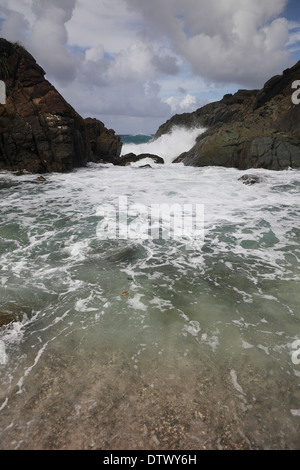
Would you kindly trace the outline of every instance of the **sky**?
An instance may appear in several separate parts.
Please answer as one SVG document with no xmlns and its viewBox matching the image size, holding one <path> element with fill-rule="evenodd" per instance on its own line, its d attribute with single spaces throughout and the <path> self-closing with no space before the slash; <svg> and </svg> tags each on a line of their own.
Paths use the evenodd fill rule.
<svg viewBox="0 0 300 470">
<path fill-rule="evenodd" d="M 300 58 L 300 0 L 0 0 L 0 36 L 12 42 L 18 41 L 31 53 L 46 72 L 46 77 L 81 116 L 100 119 L 108 128 L 114 129 L 117 134 L 154 134 L 159 126 L 176 113 L 191 112 L 207 103 L 221 99 L 227 93 L 235 93 L 239 88 L 260 89 L 268 79 L 296 63 Z"/>
</svg>

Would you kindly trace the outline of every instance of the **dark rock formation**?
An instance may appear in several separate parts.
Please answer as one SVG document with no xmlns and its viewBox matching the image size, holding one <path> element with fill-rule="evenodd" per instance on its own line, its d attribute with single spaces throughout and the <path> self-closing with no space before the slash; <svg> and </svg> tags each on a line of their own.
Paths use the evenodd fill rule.
<svg viewBox="0 0 300 470">
<path fill-rule="evenodd" d="M 88 139 L 90 143 L 91 149 L 91 154 L 88 160 L 96 163 L 101 162 L 117 163 L 116 162 L 121 153 L 122 145 L 120 137 L 115 135 L 115 133 L 113 129 L 108 130 L 101 121 L 96 119 L 88 118 L 84 120 L 87 132 Z"/>
<path fill-rule="evenodd" d="M 145 154 L 135 155 L 134 153 L 130 153 L 121 157 L 117 160 L 116 160 L 115 164 L 119 166 L 127 166 L 131 164 L 131 163 L 135 163 L 141 160 L 148 158 L 152 159 L 155 163 L 160 164 L 164 164 L 164 159 L 156 155 L 150 154 Z"/>
<path fill-rule="evenodd" d="M 108 158 L 110 160 L 120 155 L 120 139 L 114 135 L 114 131 L 108 131 L 100 121 L 94 120 L 84 120 L 64 99 L 58 92 L 45 78 L 45 73 L 35 60 L 22 46 L 0 39 L 0 80 L 5 81 L 7 98 L 5 105 L 0 105 L 0 168 L 13 171 L 24 169 L 32 173 L 61 172 L 69 171 L 76 167 L 85 166 L 88 161 L 95 161 Z"/>
<path fill-rule="evenodd" d="M 186 165 L 195 166 L 217 166 L 232 167 L 244 170 L 252 168 L 262 168 L 276 170 L 300 167 L 300 105 L 292 104 L 292 95 L 294 91 L 292 87 L 293 82 L 300 79 L 300 61 L 294 67 L 271 79 L 266 83 L 262 90 L 239 90 L 235 95 L 225 95 L 221 101 L 209 104 L 199 109 L 193 113 L 174 116 L 158 129 L 155 138 L 169 132 L 173 126 L 198 127 L 207 128 L 206 132 L 200 134 L 194 147 L 177 158 L 175 162 L 182 162 Z"/>
<path fill-rule="evenodd" d="M 257 184 L 262 182 L 261 178 L 255 175 L 243 175 L 240 179 L 239 177 L 239 181 L 243 182 L 243 184 L 248 185 L 252 185 Z"/>
</svg>

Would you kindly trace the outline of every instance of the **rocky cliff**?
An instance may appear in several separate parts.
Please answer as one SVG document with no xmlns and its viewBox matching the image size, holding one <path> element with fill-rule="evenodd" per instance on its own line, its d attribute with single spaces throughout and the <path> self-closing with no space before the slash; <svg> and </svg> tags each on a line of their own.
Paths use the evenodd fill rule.
<svg viewBox="0 0 300 470">
<path fill-rule="evenodd" d="M 114 131 L 106 129 L 103 123 L 95 119 L 83 119 L 45 78 L 45 73 L 35 60 L 22 46 L 0 39 L 0 80 L 5 81 L 7 98 L 5 105 L 0 105 L 0 169 L 13 170 L 26 170 L 33 173 L 58 172 L 70 171 L 74 168 L 84 166 L 90 161 L 96 162 L 103 161 L 113 162 L 120 154 L 122 145 L 119 137 L 115 135 Z"/>
<path fill-rule="evenodd" d="M 156 133 L 156 137 L 169 132 L 173 126 L 198 127 L 203 127 L 208 130 L 199 136 L 194 147 L 177 158 L 174 162 L 182 162 L 186 165 L 193 166 L 217 166 L 232 167 L 240 169 L 261 168 L 276 170 L 291 168 L 300 168 L 300 105 L 292 104 L 292 95 L 295 91 L 292 87 L 293 82 L 300 79 L 300 61 L 295 66 L 284 71 L 282 75 L 275 76 L 266 83 L 262 90 L 239 90 L 235 95 L 225 95 L 221 101 L 209 104 L 190 114 L 176 115 L 160 127 Z"/>
</svg>

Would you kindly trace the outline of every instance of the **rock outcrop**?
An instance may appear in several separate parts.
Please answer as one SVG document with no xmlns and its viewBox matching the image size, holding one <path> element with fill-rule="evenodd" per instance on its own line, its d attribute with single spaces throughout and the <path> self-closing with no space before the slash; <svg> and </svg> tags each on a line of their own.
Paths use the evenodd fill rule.
<svg viewBox="0 0 300 470">
<path fill-rule="evenodd" d="M 114 131 L 107 130 L 102 122 L 90 119 L 84 120 L 46 79 L 44 70 L 37 64 L 35 60 L 22 46 L 0 39 L 0 80 L 4 81 L 6 86 L 6 105 L 0 105 L 0 169 L 13 170 L 26 170 L 33 173 L 58 172 L 65 172 L 77 167 L 85 166 L 89 161 L 111 161 L 120 155 L 121 147 L 120 138 L 114 135 Z"/>
<path fill-rule="evenodd" d="M 116 165 L 121 166 L 127 166 L 131 164 L 131 163 L 135 163 L 148 158 L 153 160 L 154 163 L 160 164 L 164 164 L 164 160 L 163 158 L 156 155 L 145 153 L 147 154 L 143 154 L 137 155 L 133 153 L 130 153 L 120 157 L 115 163 Z"/>
<path fill-rule="evenodd" d="M 262 90 L 239 90 L 235 95 L 225 95 L 221 101 L 209 104 L 192 113 L 176 115 L 159 128 L 155 137 L 157 138 L 171 130 L 173 126 L 182 126 L 190 128 L 199 127 L 208 129 L 198 137 L 194 147 L 178 157 L 174 162 L 181 162 L 189 166 L 217 166 L 232 167 L 244 170 L 252 168 L 262 168 L 274 170 L 280 170 L 290 168 L 300 168 L 300 105 L 293 104 L 292 99 L 293 90 L 292 86 L 293 82 L 300 79 L 300 61 L 293 67 L 286 70 L 282 74 L 272 78 L 264 86 Z"/>
<path fill-rule="evenodd" d="M 85 123 L 87 134 L 91 149 L 91 152 L 89 157 L 89 161 L 97 163 L 111 163 L 115 164 L 118 160 L 121 153 L 122 145 L 120 137 L 115 135 L 115 131 L 111 129 L 107 129 L 102 122 L 96 119 L 86 118 Z"/>
</svg>

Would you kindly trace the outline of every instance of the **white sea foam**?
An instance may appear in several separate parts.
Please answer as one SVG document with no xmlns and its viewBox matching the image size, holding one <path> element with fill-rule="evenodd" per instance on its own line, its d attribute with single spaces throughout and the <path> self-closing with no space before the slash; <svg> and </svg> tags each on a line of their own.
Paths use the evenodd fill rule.
<svg viewBox="0 0 300 470">
<path fill-rule="evenodd" d="M 136 293 L 131 299 L 131 296 L 128 300 L 128 303 L 133 309 L 138 310 L 146 311 L 147 310 L 147 306 L 141 301 L 141 298 L 144 296 L 141 294 Z"/>
<path fill-rule="evenodd" d="M 86 241 L 81 241 L 73 243 L 71 242 L 65 249 L 70 255 L 73 258 L 77 260 L 82 260 L 85 258 L 86 252 L 88 249 L 89 242 L 85 240 Z"/>
<path fill-rule="evenodd" d="M 56 174 L 46 175 L 46 185 L 21 185 L 18 192 L 10 191 L 0 200 L 1 220 L 1 247 L 0 262 L 4 276 L 0 288 L 1 308 L 30 312 L 30 319 L 0 329 L 1 403 L 10 403 L 16 385 L 28 392 L 23 403 L 36 393 L 36 383 L 47 384 L 46 374 L 63 378 L 64 369 L 81 367 L 82 379 L 69 377 L 61 393 L 67 396 L 72 386 L 89 388 L 89 371 L 100 372 L 103 348 L 106 364 L 122 350 L 125 357 L 137 359 L 140 369 L 148 370 L 143 360 L 154 361 L 159 353 L 158 377 L 165 374 L 159 367 L 172 368 L 171 356 L 178 367 L 182 351 L 191 351 L 185 356 L 186 364 L 194 370 L 203 371 L 203 359 L 210 364 L 207 380 L 217 384 L 226 372 L 229 378 L 216 391 L 222 403 L 222 387 L 228 386 L 224 395 L 227 406 L 231 407 L 227 397 L 236 393 L 260 397 L 265 388 L 272 403 L 272 409 L 298 410 L 300 404 L 287 402 L 278 384 L 286 382 L 292 393 L 298 390 L 299 373 L 294 371 L 290 353 L 285 346 L 297 335 L 299 302 L 300 258 L 298 221 L 300 216 L 299 199 L 300 171 L 270 172 L 263 170 L 246 171 L 263 177 L 263 183 L 248 187 L 238 180 L 245 172 L 222 168 L 190 168 L 179 165 L 158 165 L 154 170 L 144 171 L 135 168 L 90 165 L 86 168 L 61 175 Z M 120 196 L 127 196 L 129 204 L 204 204 L 205 243 L 188 253 L 183 241 L 98 240 L 96 230 L 99 219 L 96 209 L 103 204 L 118 205 Z M 13 417 L 13 407 L 6 406 L 9 422 L 18 421 L 17 410 Z M 258 410 L 265 422 L 273 416 L 265 418 L 266 409 L 262 405 Z M 267 378 L 265 387 L 265 370 L 272 370 L 275 375 Z M 141 342 L 148 347 L 139 354 Z M 26 175 L 20 180 L 29 181 L 33 176 Z M 175 375 L 181 378 L 180 364 Z M 23 412 L 20 395 L 19 416 Z M 120 380 L 126 380 L 127 374 L 120 374 Z M 243 374 L 247 365 L 250 374 Z M 120 296 L 125 291 L 129 292 L 128 296 Z"/>
<path fill-rule="evenodd" d="M 7 363 L 8 358 L 6 352 L 5 344 L 4 341 L 0 340 L 0 365 L 3 365 Z"/>
<path fill-rule="evenodd" d="M 160 156 L 164 159 L 165 163 L 172 163 L 173 160 L 183 153 L 191 149 L 196 142 L 196 138 L 207 129 L 199 128 L 189 129 L 189 128 L 174 126 L 169 134 L 164 134 L 156 140 L 152 140 L 143 144 L 124 144 L 122 150 L 122 155 L 130 153 L 141 154 L 148 153 Z"/>
<path fill-rule="evenodd" d="M 243 395 L 244 395 L 244 392 L 242 388 L 239 384 L 237 380 L 237 375 L 235 370 L 233 368 L 230 372 L 231 379 L 235 389 L 240 393 Z"/>
</svg>

